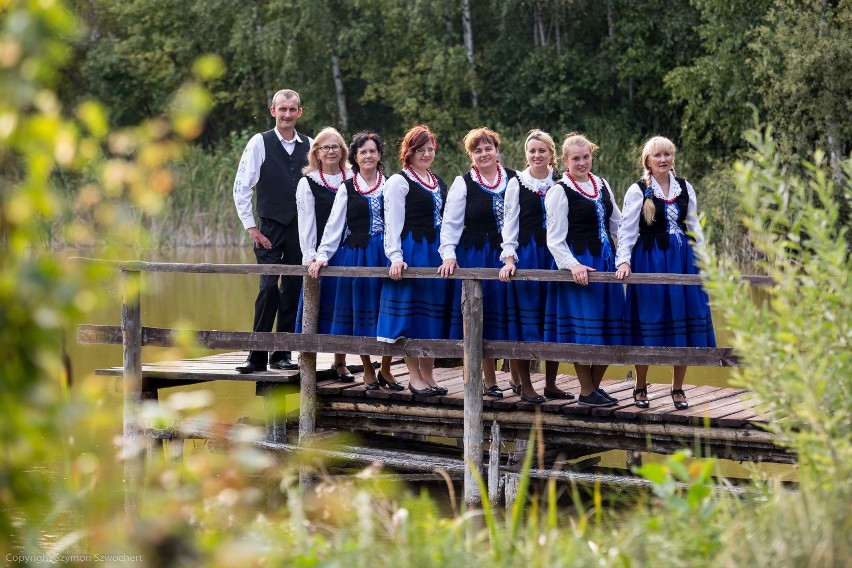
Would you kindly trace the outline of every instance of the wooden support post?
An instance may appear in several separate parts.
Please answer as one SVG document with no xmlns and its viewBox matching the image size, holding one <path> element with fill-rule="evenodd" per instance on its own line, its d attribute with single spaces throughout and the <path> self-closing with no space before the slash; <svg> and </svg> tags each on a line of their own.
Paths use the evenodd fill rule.
<svg viewBox="0 0 852 568">
<path fill-rule="evenodd" d="M 144 454 L 138 419 L 142 398 L 142 371 L 141 367 L 142 333 L 140 301 L 140 272 L 122 270 L 122 290 L 123 296 L 121 314 L 121 320 L 123 351 L 123 445 L 125 480 L 125 512 L 129 520 L 134 519 L 138 511 L 139 492 L 142 476 Z"/>
<path fill-rule="evenodd" d="M 642 452 L 629 449 L 625 451 L 626 457 L 626 466 L 628 470 L 632 470 L 634 466 L 638 468 L 642 466 Z"/>
<path fill-rule="evenodd" d="M 481 476 L 483 469 L 483 424 L 482 420 L 483 400 L 482 358 L 483 354 L 483 321 L 482 316 L 483 302 L 481 280 L 464 280 L 462 287 L 463 343 L 464 377 L 464 453 L 466 464 L 464 479 L 464 497 L 466 506 L 479 507 L 484 496 L 480 495 L 476 481 L 470 469 L 475 467 Z"/>
<path fill-rule="evenodd" d="M 488 486 L 489 500 L 491 505 L 495 507 L 500 504 L 501 499 L 500 490 L 500 450 L 502 442 L 499 423 L 495 420 L 492 424 L 491 431 L 491 443 L 489 455 L 488 476 Z"/>
<path fill-rule="evenodd" d="M 316 353 L 301 352 L 299 357 L 301 387 L 300 398 L 299 433 L 299 446 L 303 447 L 308 444 L 315 431 L 317 398 L 316 381 L 317 377 L 316 364 Z M 316 334 L 318 329 L 320 290 L 320 280 L 306 275 L 303 280 L 303 318 L 302 327 L 303 333 Z M 312 476 L 309 469 L 303 465 L 300 468 L 300 487 L 306 491 L 312 485 Z"/>
<path fill-rule="evenodd" d="M 511 510 L 513 507 L 517 497 L 520 479 L 520 474 L 514 473 L 505 473 L 505 505 L 507 510 Z"/>
</svg>

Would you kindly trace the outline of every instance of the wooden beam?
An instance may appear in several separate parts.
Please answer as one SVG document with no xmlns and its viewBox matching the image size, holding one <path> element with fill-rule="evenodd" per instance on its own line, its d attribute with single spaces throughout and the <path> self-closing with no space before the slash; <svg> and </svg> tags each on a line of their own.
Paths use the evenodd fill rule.
<svg viewBox="0 0 852 568">
<path fill-rule="evenodd" d="M 484 357 L 567 361 L 591 364 L 629 365 L 634 364 L 728 367 L 741 366 L 741 361 L 731 347 L 703 348 L 687 348 L 585 345 L 536 342 L 514 342 L 485 340 L 483 344 Z M 354 353 L 378 356 L 444 357 L 458 358 L 463 356 L 462 340 L 425 340 L 409 339 L 390 344 L 376 341 L 373 337 L 343 336 L 304 333 L 300 334 L 201 330 L 195 331 L 197 343 L 209 349 L 266 350 L 287 350 L 303 352 Z M 79 325 L 77 339 L 80 344 L 121 344 L 121 327 L 100 325 Z M 142 327 L 142 346 L 169 347 L 175 345 L 175 337 L 185 331 L 150 327 Z"/>
<path fill-rule="evenodd" d="M 474 468 L 481 478 L 483 470 L 483 423 L 482 419 L 483 405 L 483 387 L 482 368 L 483 346 L 483 299 L 481 282 L 477 280 L 464 280 L 462 287 L 461 307 L 463 319 L 464 371 L 464 453 L 467 466 L 464 479 L 464 499 L 467 506 L 476 508 L 480 506 L 484 496 L 480 495 L 479 487 L 472 471 Z"/>
<path fill-rule="evenodd" d="M 123 351 L 123 440 L 122 453 L 124 457 L 125 483 L 125 512 L 129 519 L 135 519 L 139 509 L 139 489 L 141 484 L 143 453 L 141 447 L 143 439 L 140 434 L 138 421 L 142 398 L 142 331 L 140 293 L 140 272 L 126 271 L 122 272 L 122 289 L 121 328 Z"/>
<path fill-rule="evenodd" d="M 113 261 L 80 257 L 71 257 L 71 259 L 113 265 L 122 270 L 145 272 L 212 273 L 221 274 L 252 274 L 302 276 L 308 274 L 305 266 L 283 265 L 187 263 L 170 263 L 135 261 Z M 588 275 L 589 282 L 605 282 L 621 284 L 667 284 L 700 285 L 707 280 L 704 276 L 660 273 L 632 274 L 623 280 L 616 280 L 614 272 L 595 272 Z M 387 268 L 353 267 L 326 267 L 322 269 L 322 276 L 365 277 L 388 277 Z M 571 271 L 547 270 L 517 270 L 512 280 L 559 281 L 573 281 Z M 448 278 L 459 279 L 497 280 L 499 269 L 472 268 L 459 268 Z M 435 268 L 423 268 L 409 267 L 404 274 L 404 278 L 439 278 Z M 774 282 L 771 277 L 759 275 L 743 275 L 742 279 L 756 286 L 772 286 Z"/>
<path fill-rule="evenodd" d="M 301 377 L 300 400 L 299 429 L 299 446 L 304 448 L 316 431 L 317 388 L 316 351 L 300 351 L 299 364 Z M 320 288 L 320 280 L 306 275 L 303 279 L 303 316 L 302 329 L 307 334 L 315 334 L 318 328 Z M 312 476 L 307 465 L 301 462 L 299 475 L 300 485 L 303 491 L 312 485 Z"/>
</svg>

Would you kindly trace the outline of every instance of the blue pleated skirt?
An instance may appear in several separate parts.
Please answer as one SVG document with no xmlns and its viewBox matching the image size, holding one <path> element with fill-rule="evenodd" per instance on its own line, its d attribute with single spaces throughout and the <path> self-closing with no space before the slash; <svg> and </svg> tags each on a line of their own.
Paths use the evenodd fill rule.
<svg viewBox="0 0 852 568">
<path fill-rule="evenodd" d="M 507 309 L 508 341 L 544 341 L 544 317 L 546 312 L 547 282 L 529 281 L 512 281 L 507 284 Z M 519 269 L 555 269 L 555 263 L 552 255 L 545 244 L 537 244 L 534 237 L 527 244 L 516 248 L 518 259 L 515 266 Z"/>
<path fill-rule="evenodd" d="M 341 277 L 337 279 L 336 293 L 333 304 L 331 333 L 337 335 L 349 335 L 371 337 L 376 337 L 381 290 L 384 278 L 347 278 Z M 342 244 L 333 258 L 339 258 L 339 266 L 382 267 L 388 267 L 389 263 L 384 253 L 383 243 L 384 233 L 372 235 L 366 247 L 350 247 Z"/>
<path fill-rule="evenodd" d="M 623 345 L 624 288 L 622 284 L 594 283 L 584 286 L 570 282 L 550 282 L 547 287 L 547 302 L 544 330 L 545 341 L 597 345 Z M 575 256 L 581 264 L 595 269 L 599 272 L 613 272 L 615 269 L 613 255 L 600 255 L 594 256 L 588 252 Z"/>
<path fill-rule="evenodd" d="M 508 290 L 506 284 L 497 280 L 482 280 L 483 312 L 483 338 L 491 340 L 508 340 L 507 297 Z M 460 247 L 456 248 L 457 261 L 460 268 L 493 268 L 497 269 L 503 265 L 499 258 L 501 247 L 493 248 L 487 240 L 481 250 L 473 246 L 464 248 Z M 452 308 L 450 320 L 449 339 L 459 339 L 463 337 L 463 321 L 461 309 L 462 280 L 455 279 L 450 281 L 452 297 Z"/>
<path fill-rule="evenodd" d="M 437 270 L 442 262 L 438 250 L 438 242 L 429 243 L 426 238 L 415 240 L 409 233 L 401 242 L 404 261 L 411 267 L 434 267 L 436 279 L 409 279 L 403 278 L 397 281 L 386 279 L 381 290 L 376 336 L 379 341 L 394 342 L 401 338 L 428 339 L 444 339 L 448 337 L 450 302 L 450 292 L 447 281 L 438 277 Z"/>
<path fill-rule="evenodd" d="M 628 285 L 625 309 L 625 330 L 628 344 L 642 346 L 695 347 L 715 347 L 716 343 L 707 293 L 699 286 L 661 285 Z M 632 249 L 631 270 L 636 273 L 698 274 L 692 248 L 688 239 L 681 235 L 670 235 L 668 250 L 660 250 L 656 244 L 647 251 L 640 242 Z"/>
<path fill-rule="evenodd" d="M 332 333 L 331 329 L 332 323 L 335 299 L 339 278 L 335 277 L 321 276 L 320 281 L 320 301 L 317 333 L 322 334 L 328 334 Z M 302 333 L 303 313 L 303 289 L 300 295 L 298 305 L 295 329 L 296 333 Z M 337 254 L 328 261 L 328 266 L 340 266 L 340 260 Z"/>
</svg>

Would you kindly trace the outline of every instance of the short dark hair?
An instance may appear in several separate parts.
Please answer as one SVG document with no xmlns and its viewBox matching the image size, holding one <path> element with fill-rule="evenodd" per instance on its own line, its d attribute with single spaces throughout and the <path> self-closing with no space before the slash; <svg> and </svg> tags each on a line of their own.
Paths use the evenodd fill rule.
<svg viewBox="0 0 852 568">
<path fill-rule="evenodd" d="M 379 172 L 384 172 L 384 164 L 383 159 L 385 151 L 385 145 L 381 138 L 376 132 L 370 131 L 361 131 L 354 135 L 350 144 L 348 159 L 354 172 L 360 173 L 360 168 L 356 160 L 356 156 L 359 149 L 371 140 L 375 143 L 379 154 L 379 158 L 377 167 Z"/>
<path fill-rule="evenodd" d="M 433 132 L 425 125 L 417 125 L 408 130 L 402 139 L 399 156 L 400 163 L 403 168 L 407 167 L 416 150 L 424 146 L 429 142 L 432 142 L 436 150 L 438 146 L 436 138 Z"/>
</svg>

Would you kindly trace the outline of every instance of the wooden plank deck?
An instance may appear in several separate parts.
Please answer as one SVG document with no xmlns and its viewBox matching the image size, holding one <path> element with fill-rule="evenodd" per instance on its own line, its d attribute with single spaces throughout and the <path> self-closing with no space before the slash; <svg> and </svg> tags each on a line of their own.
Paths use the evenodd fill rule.
<svg viewBox="0 0 852 568">
<path fill-rule="evenodd" d="M 772 436 L 761 427 L 772 417 L 750 391 L 736 388 L 684 385 L 691 406 L 684 410 L 674 410 L 667 383 L 649 385 L 650 409 L 639 409 L 632 404 L 632 383 L 625 380 L 605 380 L 603 385 L 620 403 L 608 408 L 581 407 L 576 400 L 550 400 L 540 405 L 527 403 L 509 389 L 509 373 L 497 372 L 498 383 L 504 390 L 504 398 L 483 398 L 483 420 L 487 425 L 496 420 L 504 431 L 504 439 L 525 439 L 533 424 L 541 422 L 546 442 L 556 446 L 581 446 L 594 451 L 613 449 L 643 450 L 667 452 L 683 447 L 731 459 L 794 462 L 795 458 L 776 446 Z M 464 381 L 461 368 L 435 368 L 434 379 L 449 392 L 439 397 L 416 396 L 408 391 L 365 391 L 360 367 L 349 365 L 356 377 L 354 384 L 336 380 L 331 370 L 332 354 L 317 354 L 317 428 L 339 428 L 355 431 L 385 433 L 392 432 L 460 438 L 463 432 Z M 245 360 L 246 352 L 230 352 L 192 359 L 143 364 L 143 390 L 152 395 L 160 388 L 217 380 L 251 381 L 258 384 L 258 392 L 276 384 L 299 384 L 299 372 L 274 370 L 246 375 L 237 373 L 234 368 Z M 575 376 L 559 374 L 556 385 L 577 395 L 580 387 Z M 408 370 L 400 360 L 391 367 L 398 381 L 407 385 Z M 121 376 L 122 367 L 96 370 L 100 375 Z M 533 374 L 533 383 L 540 392 L 544 385 L 544 375 Z"/>
</svg>

